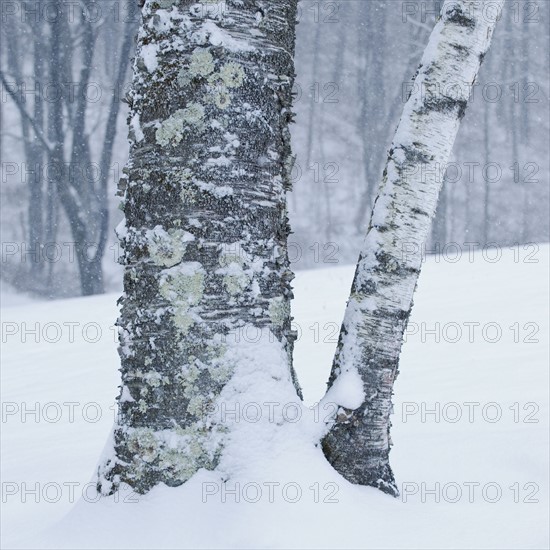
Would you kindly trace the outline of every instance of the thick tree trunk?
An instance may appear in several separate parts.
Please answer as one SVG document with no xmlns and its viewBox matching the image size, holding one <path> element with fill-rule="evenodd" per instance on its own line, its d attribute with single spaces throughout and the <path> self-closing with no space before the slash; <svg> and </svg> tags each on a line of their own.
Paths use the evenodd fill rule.
<svg viewBox="0 0 550 550">
<path fill-rule="evenodd" d="M 436 24 L 414 81 L 414 88 L 406 105 L 392 144 L 354 279 L 330 379 L 327 398 L 340 404 L 337 416 L 323 442 L 323 449 L 329 461 L 348 481 L 377 487 L 395 496 L 398 492 L 389 462 L 391 399 L 403 335 L 412 306 L 412 300 L 421 266 L 421 248 L 429 233 L 430 223 L 436 208 L 443 173 L 469 98 L 470 87 L 474 82 L 481 63 L 489 47 L 495 24 L 495 8 L 502 9 L 503 0 L 488 2 L 453 0 L 443 4 L 441 17 Z"/>
<path fill-rule="evenodd" d="M 124 201 L 125 227 L 119 230 L 125 268 L 121 315 L 119 321 L 122 386 L 119 398 L 119 418 L 114 430 L 113 453 L 100 465 L 98 487 L 102 493 L 112 492 L 123 481 L 143 493 L 161 481 L 171 486 L 183 484 L 199 467 L 214 468 L 219 461 L 226 429 L 221 418 L 211 415 L 239 364 L 234 345 L 242 328 L 259 329 L 280 351 L 288 381 L 291 377 L 291 355 L 295 336 L 290 327 L 291 272 L 287 254 L 288 225 L 286 199 L 292 165 L 289 128 L 294 68 L 296 0 L 229 0 L 217 3 L 176 0 L 147 0 L 142 8 L 143 20 L 139 34 L 129 115 L 131 148 Z M 257 370 L 263 370 L 262 357 L 257 356 Z"/>
</svg>

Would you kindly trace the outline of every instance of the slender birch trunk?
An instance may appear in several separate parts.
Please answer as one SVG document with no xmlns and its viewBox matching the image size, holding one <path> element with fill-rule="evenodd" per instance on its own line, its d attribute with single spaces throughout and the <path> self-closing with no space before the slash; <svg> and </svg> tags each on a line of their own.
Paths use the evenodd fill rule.
<svg viewBox="0 0 550 550">
<path fill-rule="evenodd" d="M 391 400 L 403 335 L 412 306 L 413 295 L 421 267 L 421 247 L 428 235 L 432 218 L 435 212 L 443 174 L 480 65 L 489 47 L 497 18 L 504 1 L 449 0 L 443 5 L 442 13 L 431 35 L 393 141 L 357 267 L 341 331 L 326 398 L 340 404 L 336 418 L 323 442 L 324 452 L 330 462 L 348 481 L 376 487 L 395 496 L 398 491 L 389 462 Z"/>
<path fill-rule="evenodd" d="M 171 486 L 181 485 L 201 467 L 212 469 L 217 465 L 223 445 L 224 422 L 210 413 L 236 372 L 238 355 L 229 342 L 243 326 L 263 330 L 280 348 L 284 370 L 291 381 L 291 356 L 295 335 L 290 326 L 291 273 L 287 252 L 288 225 L 286 199 L 292 165 L 289 129 L 294 71 L 296 0 L 239 0 L 191 2 L 183 0 L 146 0 L 142 9 L 143 21 L 139 32 L 129 116 L 131 148 L 124 201 L 125 226 L 119 229 L 125 269 L 123 298 L 119 325 L 122 386 L 118 399 L 119 417 L 115 426 L 112 452 L 100 466 L 98 488 L 103 494 L 112 492 L 123 481 L 142 494 L 161 481 Z M 264 369 L 261 356 L 256 357 L 255 369 Z"/>
</svg>

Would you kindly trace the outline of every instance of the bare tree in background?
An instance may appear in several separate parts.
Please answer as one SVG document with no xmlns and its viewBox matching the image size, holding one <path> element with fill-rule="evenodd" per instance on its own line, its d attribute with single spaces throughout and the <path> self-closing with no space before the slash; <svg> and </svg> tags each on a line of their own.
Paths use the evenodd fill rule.
<svg viewBox="0 0 550 550">
<path fill-rule="evenodd" d="M 67 3 L 57 0 L 55 17 L 43 18 L 45 1 L 28 3 L 22 1 L 13 17 L 3 16 L 2 27 L 5 33 L 6 67 L 0 73 L 1 84 L 19 112 L 26 165 L 20 169 L 21 174 L 28 172 L 28 200 L 27 231 L 24 246 L 35 260 L 26 261 L 11 274 L 12 282 L 21 289 L 44 293 L 52 292 L 54 262 L 44 263 L 42 259 L 42 246 L 58 241 L 61 221 L 58 210 L 60 206 L 68 219 L 80 280 L 81 294 L 86 295 L 104 292 L 102 263 L 109 233 L 109 198 L 108 185 L 123 87 L 132 50 L 135 25 L 131 17 L 124 26 L 121 40 L 118 46 L 118 63 L 112 68 L 113 82 L 93 82 L 92 69 L 99 53 L 98 38 L 101 27 L 114 24 L 109 16 L 95 23 L 90 16 L 94 7 L 92 0 L 82 0 L 77 8 L 67 13 Z M 96 101 L 88 95 L 97 89 L 102 96 L 113 94 L 105 110 L 107 119 L 100 126 L 97 119 L 102 113 L 94 109 Z M 25 52 L 30 48 L 34 76 L 30 82 L 25 76 Z M 99 132 L 98 125 L 103 130 L 98 154 L 94 154 L 92 142 Z M 32 108 L 27 98 L 29 89 L 33 90 Z"/>
</svg>

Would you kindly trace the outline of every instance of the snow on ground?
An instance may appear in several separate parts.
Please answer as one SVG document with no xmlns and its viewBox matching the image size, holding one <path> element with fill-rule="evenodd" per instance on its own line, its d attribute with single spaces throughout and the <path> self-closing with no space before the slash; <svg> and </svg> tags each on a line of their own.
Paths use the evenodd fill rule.
<svg viewBox="0 0 550 550">
<path fill-rule="evenodd" d="M 217 473 L 201 471 L 180 488 L 159 487 L 144 497 L 124 491 L 116 498 L 97 500 L 91 480 L 113 421 L 118 362 L 112 325 L 116 316 L 115 295 L 51 302 L 20 303 L 14 300 L 2 309 L 2 548 L 548 548 L 548 311 L 548 246 L 504 250 L 498 262 L 494 253 L 464 254 L 456 264 L 453 255 L 429 258 L 423 269 L 401 362 L 401 371 L 396 386 L 392 462 L 403 495 L 396 500 L 375 490 L 346 483 L 326 462 L 311 437 L 326 413 L 318 410 L 254 448 L 254 457 L 223 485 Z M 314 404 L 323 394 L 353 272 L 352 267 L 340 267 L 297 274 L 294 313 L 300 336 L 294 357 L 307 404 Z M 261 407 L 261 414 L 269 414 L 269 406 Z"/>
<path fill-rule="evenodd" d="M 37 299 L 23 293 L 18 293 L 13 287 L 13 286 L 3 280 L 0 279 L 0 302 L 1 308 L 11 307 L 26 304 L 30 304 L 37 300 Z"/>
</svg>

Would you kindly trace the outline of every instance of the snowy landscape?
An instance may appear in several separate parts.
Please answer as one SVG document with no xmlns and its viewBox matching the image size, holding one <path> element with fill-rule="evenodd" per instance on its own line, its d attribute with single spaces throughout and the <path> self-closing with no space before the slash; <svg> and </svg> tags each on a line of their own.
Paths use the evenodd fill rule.
<svg viewBox="0 0 550 550">
<path fill-rule="evenodd" d="M 59 342 L 54 327 L 46 338 L 29 335 L 23 344 L 20 333 L 4 337 L 2 357 L 2 400 L 4 404 L 2 480 L 14 483 L 4 494 L 2 525 L 4 548 L 525 548 L 548 548 L 548 450 L 549 446 L 548 363 L 549 248 L 545 244 L 535 254 L 536 263 L 517 262 L 513 250 L 503 250 L 500 262 L 488 263 L 480 253 L 456 263 L 430 258 L 424 266 L 396 387 L 392 456 L 403 496 L 395 500 L 371 488 L 354 486 L 335 473 L 315 446 L 316 419 L 323 420 L 329 409 L 316 415 L 309 409 L 322 397 L 335 345 L 321 327 L 341 318 L 353 270 L 348 267 L 298 272 L 294 315 L 303 332 L 296 346 L 296 360 L 305 398 L 301 419 L 279 434 L 245 446 L 247 461 L 222 493 L 220 476 L 202 470 L 182 488 L 159 487 L 143 497 L 128 490 L 115 499 L 97 499 L 92 474 L 112 425 L 118 373 L 112 326 L 116 314 L 115 295 L 59 301 L 53 311 L 48 301 L 8 306 L 2 310 L 2 321 L 32 327 L 50 322 L 64 328 Z M 75 322 L 74 339 L 71 343 L 66 322 Z M 269 418 L 269 408 L 260 397 L 261 413 Z M 316 341 L 315 322 L 320 325 L 322 338 Z M 101 332 L 86 327 L 90 322 L 99 325 Z M 248 414 L 253 421 L 259 416 L 255 408 Z M 467 323 L 472 323 L 473 337 L 471 343 Z M 519 321 L 520 333 L 510 328 Z M 24 503 L 20 492 L 28 491 Z"/>
<path fill-rule="evenodd" d="M 0 0 L 1 360 L 1 547 L 8 549 L 239 549 L 243 548 L 334 549 L 544 549 L 550 547 L 550 217 L 549 108 L 550 2 L 521 0 L 77 0 Z"/>
</svg>

